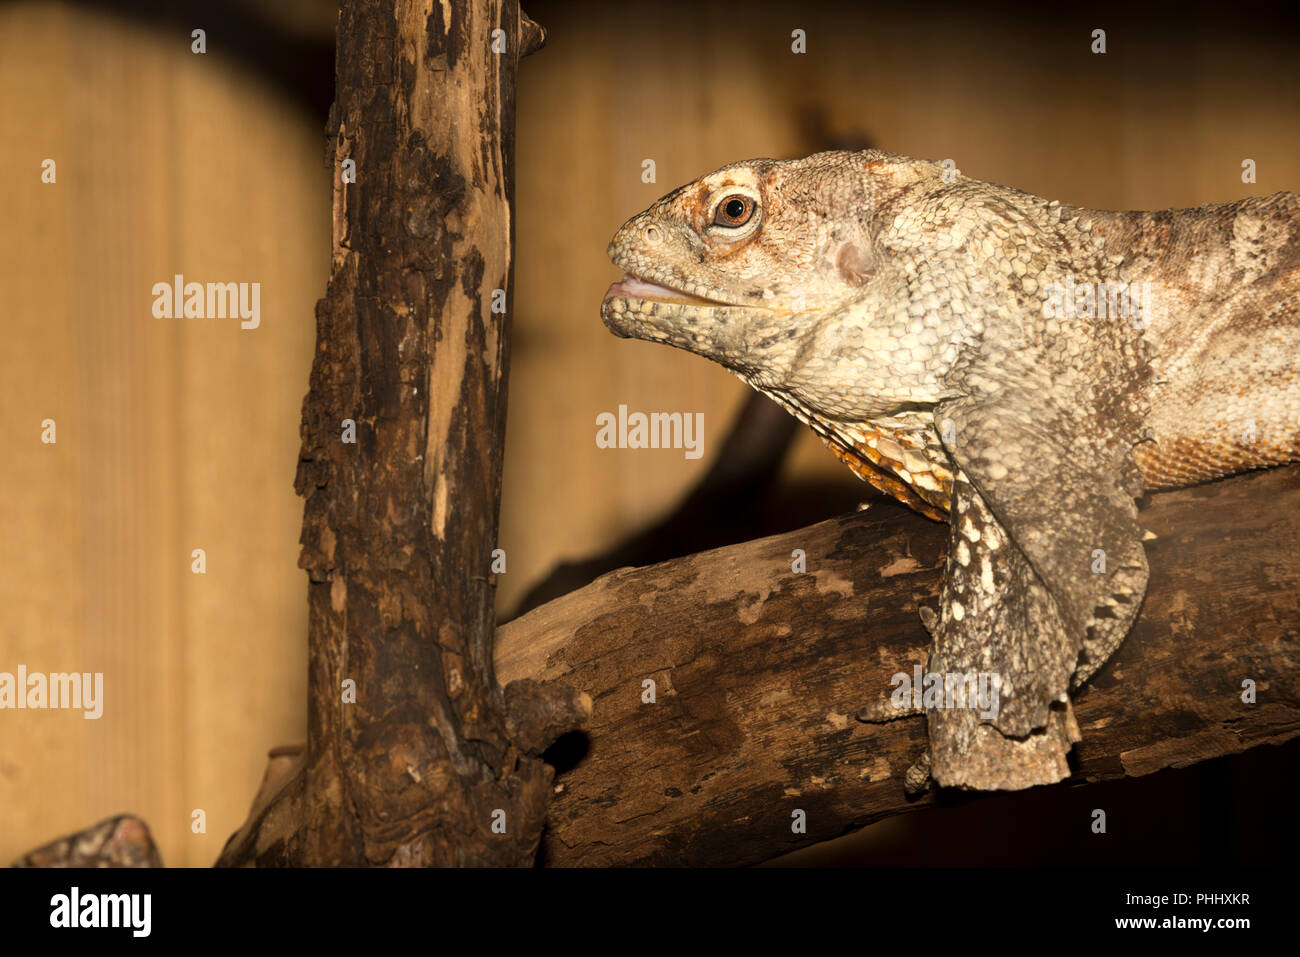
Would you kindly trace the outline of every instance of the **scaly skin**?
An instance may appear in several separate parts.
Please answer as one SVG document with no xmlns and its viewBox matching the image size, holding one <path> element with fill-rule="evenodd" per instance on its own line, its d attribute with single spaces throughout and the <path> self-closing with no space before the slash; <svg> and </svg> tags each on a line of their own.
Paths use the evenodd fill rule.
<svg viewBox="0 0 1300 957">
<path fill-rule="evenodd" d="M 940 785 L 1015 789 L 1066 777 L 1066 754 L 1078 735 L 1068 695 L 1110 656 L 1129 630 L 1146 588 L 1147 568 L 1134 499 L 1146 489 L 1171 488 L 1300 458 L 1300 381 L 1294 357 L 1300 349 L 1300 205 L 1292 193 L 1187 211 L 1101 212 L 1069 207 L 904 157 L 869 151 L 824 153 L 796 161 L 756 160 L 727 166 L 661 199 L 617 231 L 608 254 L 628 275 L 610 288 L 601 311 L 615 334 L 667 343 L 715 360 L 807 422 L 858 475 L 931 518 L 951 521 L 953 531 L 939 614 L 922 613 L 934 640 L 928 670 L 941 673 L 992 672 L 1002 681 L 1001 713 L 988 721 L 961 709 L 930 710 L 931 772 Z M 1107 294 L 1149 288 L 1140 315 L 1116 314 Z M 1100 289 L 1100 315 L 1079 297 L 1076 312 L 1064 312 L 1060 290 Z"/>
</svg>

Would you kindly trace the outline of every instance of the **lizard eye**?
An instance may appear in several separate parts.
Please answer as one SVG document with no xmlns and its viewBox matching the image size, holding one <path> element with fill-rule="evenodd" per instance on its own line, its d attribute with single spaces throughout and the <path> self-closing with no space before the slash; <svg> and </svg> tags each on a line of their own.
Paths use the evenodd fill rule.
<svg viewBox="0 0 1300 957">
<path fill-rule="evenodd" d="M 739 227 L 745 225 L 751 218 L 755 209 L 755 204 L 752 198 L 743 194 L 733 194 L 724 198 L 717 206 L 713 221 L 715 225 L 727 227 Z"/>
</svg>

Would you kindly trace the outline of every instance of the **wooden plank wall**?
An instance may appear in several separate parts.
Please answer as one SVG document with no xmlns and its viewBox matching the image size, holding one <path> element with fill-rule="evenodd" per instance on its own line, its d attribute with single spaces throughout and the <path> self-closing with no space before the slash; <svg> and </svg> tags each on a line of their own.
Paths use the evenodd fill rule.
<svg viewBox="0 0 1300 957">
<path fill-rule="evenodd" d="M 96 721 L 57 711 L 0 711 L 0 858 L 127 809 L 147 818 L 170 864 L 208 864 L 246 812 L 270 745 L 304 734 L 305 594 L 296 562 L 301 506 L 291 487 L 297 459 L 299 414 L 314 338 L 313 306 L 328 270 L 328 175 L 321 166 L 321 125 L 246 76 L 218 52 L 192 55 L 188 33 L 160 34 L 68 7 L 30 5 L 0 9 L 1 177 L 10 213 L 0 243 L 6 348 L 0 351 L 3 553 L 0 562 L 0 669 L 104 672 L 104 716 Z M 151 286 L 179 272 L 196 281 L 261 281 L 261 326 L 245 332 L 232 320 L 154 319 Z M 57 160 L 57 183 L 40 183 L 40 164 L 46 156 Z M 40 422 L 57 422 L 57 445 L 40 443 Z M 190 573 L 194 548 L 206 549 L 207 574 Z M 206 833 L 191 832 L 193 810 L 206 811 Z"/>
</svg>

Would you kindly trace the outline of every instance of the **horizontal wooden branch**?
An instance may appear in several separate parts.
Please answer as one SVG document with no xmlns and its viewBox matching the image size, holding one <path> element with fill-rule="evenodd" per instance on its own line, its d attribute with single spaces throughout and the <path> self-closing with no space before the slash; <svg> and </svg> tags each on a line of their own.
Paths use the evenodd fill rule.
<svg viewBox="0 0 1300 957">
<path fill-rule="evenodd" d="M 562 865 L 657 864 L 725 865 L 758 862 L 933 801 L 933 792 L 910 802 L 903 791 L 904 773 L 926 744 L 921 717 L 868 725 L 855 720 L 856 710 L 889 696 L 891 675 L 925 665 L 928 641 L 917 615 L 918 604 L 935 604 L 948 529 L 888 503 L 801 530 L 641 568 L 619 570 L 497 629 L 496 670 L 501 682 L 527 677 L 569 683 L 595 700 L 585 757 L 559 775 L 542 848 L 546 863 Z M 1147 545 L 1153 575 L 1139 622 L 1118 653 L 1075 699 L 1083 740 L 1073 751 L 1074 782 L 1142 775 L 1293 738 L 1300 728 L 1300 469 L 1292 466 L 1157 496 L 1143 513 L 1144 524 L 1159 537 Z M 791 814 L 806 811 L 807 834 L 791 834 Z M 798 575 L 790 568 L 796 548 L 806 553 L 807 571 Z M 1243 681 L 1254 681 L 1258 703 L 1242 702 Z M 647 678 L 655 684 L 656 703 L 643 703 Z"/>
</svg>

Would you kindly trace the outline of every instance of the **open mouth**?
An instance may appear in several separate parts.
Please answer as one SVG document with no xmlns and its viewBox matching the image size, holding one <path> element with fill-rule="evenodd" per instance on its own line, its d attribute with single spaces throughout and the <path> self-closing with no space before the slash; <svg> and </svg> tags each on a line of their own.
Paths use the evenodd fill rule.
<svg viewBox="0 0 1300 957">
<path fill-rule="evenodd" d="M 626 272 L 623 279 L 611 285 L 604 299 L 621 298 L 646 299 L 683 304 L 727 305 L 724 302 L 694 295 L 646 280 Z"/>
</svg>

